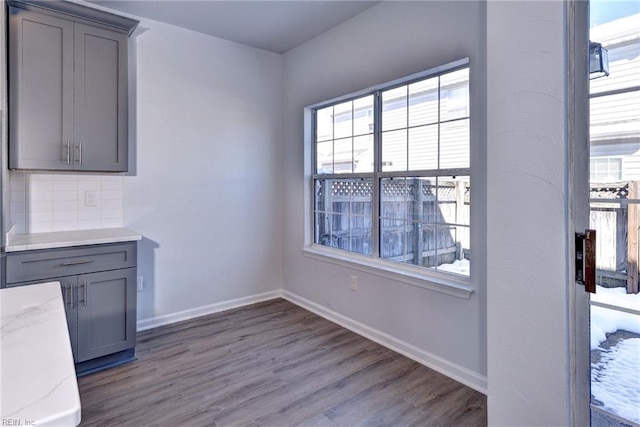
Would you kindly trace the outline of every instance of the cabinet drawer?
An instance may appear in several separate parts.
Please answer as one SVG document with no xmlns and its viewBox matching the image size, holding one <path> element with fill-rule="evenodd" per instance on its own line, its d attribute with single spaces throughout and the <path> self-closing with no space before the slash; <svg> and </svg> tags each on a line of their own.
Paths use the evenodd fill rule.
<svg viewBox="0 0 640 427">
<path fill-rule="evenodd" d="M 6 254 L 6 275 L 8 284 L 29 281 L 54 278 L 87 273 L 127 268 L 136 266 L 136 242 L 103 245 L 58 249 L 51 249 L 19 252 Z"/>
</svg>

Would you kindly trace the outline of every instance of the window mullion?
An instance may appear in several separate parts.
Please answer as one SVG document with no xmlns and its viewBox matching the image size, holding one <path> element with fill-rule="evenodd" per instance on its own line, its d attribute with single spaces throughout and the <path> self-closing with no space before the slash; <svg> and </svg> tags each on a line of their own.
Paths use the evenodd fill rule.
<svg viewBox="0 0 640 427">
<path fill-rule="evenodd" d="M 404 262 L 406 262 L 407 256 L 409 252 L 409 233 L 408 196 L 408 176 L 410 168 L 409 137 L 409 87 L 408 83 L 405 87 L 405 109 L 406 113 L 405 122 L 405 148 L 406 156 L 405 160 L 406 168 L 404 182 L 404 187 L 403 194 L 405 214 L 402 233 L 404 242 L 403 255 Z"/>
<path fill-rule="evenodd" d="M 406 85 L 405 98 L 405 107 L 406 111 L 405 124 L 405 143 L 406 157 L 405 161 L 407 174 L 409 170 L 410 161 L 409 154 L 410 156 L 409 149 L 409 92 L 409 85 Z"/>
<path fill-rule="evenodd" d="M 332 173 L 335 173 L 335 141 L 336 137 L 335 132 L 335 106 L 331 106 L 332 114 Z"/>
<path fill-rule="evenodd" d="M 438 98 L 437 113 L 438 122 L 437 131 L 437 166 L 440 171 L 441 167 L 441 143 L 442 121 L 442 78 L 441 74 L 438 78 L 438 93 L 437 100 Z M 435 252 L 434 260 L 434 265 L 437 271 L 438 270 L 439 260 L 439 243 L 440 221 L 436 216 L 434 223 L 435 237 L 434 253 Z M 435 181 L 436 185 L 435 190 L 435 207 L 438 211 L 440 204 L 439 205 L 440 188 L 440 174 L 437 174 Z"/>
<path fill-rule="evenodd" d="M 312 130 L 311 135 L 312 144 L 311 157 L 311 170 L 313 171 L 310 186 L 311 184 L 311 209 L 312 217 L 311 224 L 313 232 L 313 243 L 319 243 L 319 224 L 318 226 L 316 207 L 317 207 L 316 176 L 318 172 L 317 167 L 317 124 L 317 110 L 313 110 L 311 118 L 313 132 Z"/>
<path fill-rule="evenodd" d="M 440 161 L 441 141 L 441 110 L 441 76 L 438 76 L 437 102 L 437 168 L 440 169 L 441 167 Z"/>
<path fill-rule="evenodd" d="M 380 258 L 380 179 L 379 174 L 381 170 L 382 161 L 381 114 L 382 110 L 381 95 L 379 90 L 374 93 L 374 107 L 373 111 L 374 129 L 374 167 L 372 187 L 372 216 L 371 221 L 372 225 L 371 244 L 371 256 L 375 258 Z"/>
</svg>

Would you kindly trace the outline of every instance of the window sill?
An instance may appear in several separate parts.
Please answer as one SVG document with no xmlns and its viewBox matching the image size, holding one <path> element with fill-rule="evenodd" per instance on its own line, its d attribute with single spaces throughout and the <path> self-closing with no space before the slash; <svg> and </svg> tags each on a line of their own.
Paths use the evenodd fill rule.
<svg viewBox="0 0 640 427">
<path fill-rule="evenodd" d="M 469 299 L 474 289 L 469 285 L 469 278 L 456 276 L 429 271 L 408 265 L 401 265 L 390 262 L 374 259 L 366 256 L 333 249 L 314 244 L 303 249 L 304 255 L 310 258 L 354 269 L 410 285 L 442 293 L 464 299 Z"/>
</svg>

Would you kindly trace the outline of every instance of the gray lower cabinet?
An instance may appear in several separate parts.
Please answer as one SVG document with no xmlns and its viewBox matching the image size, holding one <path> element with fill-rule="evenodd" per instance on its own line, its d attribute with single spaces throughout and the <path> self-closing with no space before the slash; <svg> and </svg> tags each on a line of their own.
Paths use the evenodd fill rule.
<svg viewBox="0 0 640 427">
<path fill-rule="evenodd" d="M 127 54 L 128 32 L 138 22 L 118 17 L 117 24 L 123 23 L 126 28 L 112 27 L 107 21 L 112 18 L 112 14 L 100 13 L 79 5 L 62 2 L 34 2 L 9 0 L 9 168 L 14 169 L 34 169 L 119 172 L 128 170 L 127 114 Z M 88 20 L 82 14 L 91 14 Z"/>
<path fill-rule="evenodd" d="M 136 327 L 135 321 L 127 321 L 136 317 L 136 288 L 135 284 L 136 274 L 135 268 L 110 271 L 62 278 L 61 283 L 66 310 L 73 352 L 76 363 L 82 362 L 135 347 Z"/>
<path fill-rule="evenodd" d="M 8 253 L 6 259 L 7 287 L 21 286 L 50 281 L 59 281 L 66 312 L 73 355 L 77 366 L 93 370 L 132 358 L 136 339 L 136 243 L 117 243 L 58 249 L 29 251 Z"/>
</svg>

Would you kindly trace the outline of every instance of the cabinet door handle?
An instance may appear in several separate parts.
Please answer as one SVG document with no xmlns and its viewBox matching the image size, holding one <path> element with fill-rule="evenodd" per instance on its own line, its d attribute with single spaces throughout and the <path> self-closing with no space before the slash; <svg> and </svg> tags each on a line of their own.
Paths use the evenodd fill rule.
<svg viewBox="0 0 640 427">
<path fill-rule="evenodd" d="M 84 306 L 87 306 L 88 302 L 89 291 L 88 290 L 88 285 L 87 281 L 85 281 L 83 282 L 84 290 Z"/>
<path fill-rule="evenodd" d="M 87 306 L 88 292 L 88 285 L 87 281 L 83 281 L 81 287 L 82 297 L 82 301 L 78 301 L 78 304 L 82 303 L 85 306 Z"/>
<path fill-rule="evenodd" d="M 66 145 L 67 156 L 66 161 L 69 166 L 71 162 L 71 146 L 70 142 L 67 142 Z"/>
<path fill-rule="evenodd" d="M 71 285 L 67 285 L 65 288 L 66 297 L 65 298 L 65 303 L 67 303 L 71 309 L 72 307 L 73 309 L 73 292 L 69 292 L 72 291 L 72 287 Z"/>
<path fill-rule="evenodd" d="M 61 266 L 72 266 L 86 264 L 92 263 L 95 261 L 91 259 L 84 259 L 82 260 L 70 261 L 62 263 Z"/>
<path fill-rule="evenodd" d="M 82 164 L 82 145 L 84 144 L 80 143 L 74 148 L 78 150 L 78 158 L 76 161 L 74 155 L 74 162 L 78 162 L 81 166 Z"/>
</svg>

